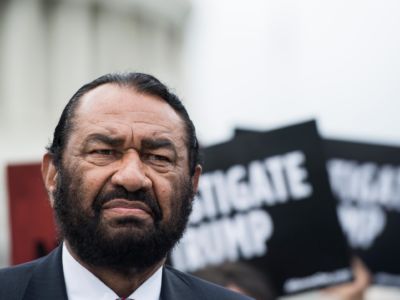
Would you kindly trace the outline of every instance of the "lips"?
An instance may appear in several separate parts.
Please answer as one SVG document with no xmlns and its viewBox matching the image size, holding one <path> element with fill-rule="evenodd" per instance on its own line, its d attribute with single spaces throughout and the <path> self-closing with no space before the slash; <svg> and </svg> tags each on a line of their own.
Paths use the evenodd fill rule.
<svg viewBox="0 0 400 300">
<path fill-rule="evenodd" d="M 144 203 L 140 201 L 133 201 L 122 199 L 113 199 L 103 204 L 102 209 L 104 210 L 108 210 L 124 212 L 132 212 L 140 210 L 145 212 L 153 217 L 154 217 L 152 210 Z"/>
</svg>

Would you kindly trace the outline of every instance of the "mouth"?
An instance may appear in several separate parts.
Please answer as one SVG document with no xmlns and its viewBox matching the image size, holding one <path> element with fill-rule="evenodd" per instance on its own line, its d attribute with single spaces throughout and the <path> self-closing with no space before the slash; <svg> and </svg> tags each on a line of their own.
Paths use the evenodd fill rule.
<svg viewBox="0 0 400 300">
<path fill-rule="evenodd" d="M 140 201 L 132 201 L 124 199 L 114 199 L 105 203 L 102 207 L 103 212 L 106 216 L 125 217 L 154 218 L 154 215 L 151 209 L 144 203 Z"/>
</svg>

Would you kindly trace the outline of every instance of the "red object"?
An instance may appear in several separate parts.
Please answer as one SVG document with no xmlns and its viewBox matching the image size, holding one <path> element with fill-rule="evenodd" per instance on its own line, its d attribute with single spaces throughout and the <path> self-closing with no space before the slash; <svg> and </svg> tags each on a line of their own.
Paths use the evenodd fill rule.
<svg viewBox="0 0 400 300">
<path fill-rule="evenodd" d="M 9 204 L 11 232 L 11 264 L 18 264 L 35 259 L 46 254 L 56 246 L 56 233 L 52 210 L 42 180 L 40 162 L 31 164 L 9 165 L 7 168 L 7 173 Z"/>
</svg>

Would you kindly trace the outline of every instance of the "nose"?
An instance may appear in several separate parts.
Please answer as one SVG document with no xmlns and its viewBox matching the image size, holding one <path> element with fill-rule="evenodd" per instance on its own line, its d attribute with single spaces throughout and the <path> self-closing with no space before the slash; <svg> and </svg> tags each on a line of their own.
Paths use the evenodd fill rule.
<svg viewBox="0 0 400 300">
<path fill-rule="evenodd" d="M 147 175 L 145 171 L 145 167 L 141 161 L 140 156 L 135 150 L 130 150 L 124 153 L 120 161 L 120 164 L 111 179 L 112 184 L 117 185 L 124 187 L 127 191 L 133 192 L 137 190 L 142 189 L 146 190 L 151 188 L 152 184 L 151 180 Z"/>
</svg>

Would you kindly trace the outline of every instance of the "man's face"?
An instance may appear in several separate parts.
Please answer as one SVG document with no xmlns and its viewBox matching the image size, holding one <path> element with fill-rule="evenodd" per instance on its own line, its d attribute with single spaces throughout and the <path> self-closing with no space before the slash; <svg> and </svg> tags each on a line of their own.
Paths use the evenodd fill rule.
<svg viewBox="0 0 400 300">
<path fill-rule="evenodd" d="M 168 104 L 156 97 L 137 93 L 133 89 L 112 84 L 105 84 L 85 94 L 77 107 L 73 121 L 73 128 L 63 153 L 62 167 L 56 173 L 55 187 L 53 192 L 56 215 L 61 231 L 71 248 L 84 261 L 90 264 L 107 266 L 122 269 L 126 267 L 145 268 L 163 258 L 180 237 L 186 224 L 199 171 L 191 178 L 189 174 L 188 152 L 185 141 L 186 135 L 182 119 Z"/>
</svg>

